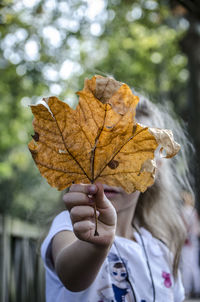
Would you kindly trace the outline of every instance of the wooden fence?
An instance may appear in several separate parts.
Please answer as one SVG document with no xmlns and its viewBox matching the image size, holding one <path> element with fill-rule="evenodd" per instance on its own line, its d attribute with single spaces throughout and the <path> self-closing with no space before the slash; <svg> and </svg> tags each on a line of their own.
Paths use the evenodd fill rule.
<svg viewBox="0 0 200 302">
<path fill-rule="evenodd" d="M 38 240 L 41 232 L 38 227 L 7 216 L 0 216 L 0 302 L 45 302 L 45 293 L 44 270 L 40 256 L 40 252 Z"/>
</svg>

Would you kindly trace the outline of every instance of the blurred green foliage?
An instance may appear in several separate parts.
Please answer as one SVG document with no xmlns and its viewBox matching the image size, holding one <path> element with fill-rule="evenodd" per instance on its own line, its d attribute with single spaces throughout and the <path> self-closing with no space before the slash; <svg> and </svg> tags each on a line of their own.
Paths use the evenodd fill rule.
<svg viewBox="0 0 200 302">
<path fill-rule="evenodd" d="M 174 108 L 179 113 L 184 113 L 185 107 L 186 84 L 188 79 L 187 60 L 179 48 L 179 42 L 187 29 L 189 23 L 183 18 L 175 19 L 168 6 L 168 1 L 144 0 L 131 1 L 109 0 L 86 1 L 74 0 L 65 1 L 55 0 L 3 0 L 0 5 L 0 93 L 1 97 L 0 106 L 0 211 L 30 220 L 37 220 L 42 212 L 51 212 L 58 202 L 60 194 L 54 189 L 50 187 L 40 175 L 33 162 L 27 146 L 33 132 L 32 127 L 32 115 L 27 105 L 35 103 L 43 97 L 56 95 L 74 107 L 77 103 L 75 92 L 83 87 L 84 78 L 95 74 L 112 75 L 118 80 L 125 82 L 136 90 L 149 95 L 152 100 L 163 102 L 170 99 Z"/>
</svg>

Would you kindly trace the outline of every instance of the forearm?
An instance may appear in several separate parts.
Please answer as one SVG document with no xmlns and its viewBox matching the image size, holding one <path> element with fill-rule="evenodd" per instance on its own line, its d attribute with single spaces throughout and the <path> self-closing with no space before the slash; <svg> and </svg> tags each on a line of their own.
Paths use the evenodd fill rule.
<svg viewBox="0 0 200 302">
<path fill-rule="evenodd" d="M 55 264 L 55 268 L 58 275 L 60 279 L 66 288 L 74 292 L 81 291 L 89 287 L 95 279 L 109 251 L 110 246 L 100 246 L 90 243 L 83 241 L 77 239 L 77 240 L 62 249 L 56 258 Z"/>
<path fill-rule="evenodd" d="M 73 232 L 65 231 L 56 234 L 52 243 L 52 254 L 56 271 L 60 279 L 66 288 L 74 292 L 83 290 L 89 287 L 93 283 L 108 253 L 114 239 L 116 228 L 116 220 L 117 216 L 114 208 L 111 203 L 104 194 L 103 188 L 102 184 L 84 185 L 75 184 L 70 187 L 70 192 L 65 195 L 64 198 L 66 206 L 69 212 L 73 227 Z M 98 228 L 99 236 L 94 236 L 95 230 L 95 225 L 96 221 L 94 215 L 94 210 L 95 204 L 98 211 Z"/>
</svg>

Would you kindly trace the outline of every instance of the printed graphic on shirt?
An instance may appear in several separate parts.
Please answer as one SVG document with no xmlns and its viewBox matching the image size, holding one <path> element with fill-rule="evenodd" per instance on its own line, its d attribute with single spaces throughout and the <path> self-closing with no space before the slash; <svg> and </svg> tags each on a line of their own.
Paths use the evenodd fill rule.
<svg viewBox="0 0 200 302">
<path fill-rule="evenodd" d="M 124 259 L 120 259 L 116 254 L 112 253 L 110 253 L 108 257 L 109 265 L 107 269 L 111 277 L 111 279 L 110 279 L 112 283 L 104 287 L 99 289 L 98 291 L 100 298 L 101 299 L 97 302 L 134 302 L 134 298 L 132 293 L 130 284 L 127 279 L 127 268 L 126 263 L 128 262 Z"/>
<path fill-rule="evenodd" d="M 163 279 L 164 277 L 164 284 L 166 288 L 170 288 L 172 286 L 171 277 L 170 273 L 164 272 L 163 270 L 162 275 Z"/>
<path fill-rule="evenodd" d="M 163 270 L 164 271 L 161 271 L 162 280 L 162 284 L 163 286 L 166 290 L 166 297 L 167 301 L 174 301 L 174 294 L 173 289 L 172 278 L 171 274 Z"/>
</svg>

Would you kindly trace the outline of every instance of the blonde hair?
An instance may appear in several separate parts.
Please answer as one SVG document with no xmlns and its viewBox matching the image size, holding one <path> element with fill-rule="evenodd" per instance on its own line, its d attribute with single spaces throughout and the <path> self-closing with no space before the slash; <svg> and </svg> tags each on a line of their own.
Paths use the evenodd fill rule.
<svg viewBox="0 0 200 302">
<path fill-rule="evenodd" d="M 178 265 L 180 257 L 181 249 L 186 237 L 186 231 L 180 213 L 182 205 L 181 193 L 184 189 L 190 192 L 193 197 L 194 194 L 189 180 L 190 174 L 189 175 L 188 152 L 193 152 L 192 146 L 188 139 L 184 129 L 177 120 L 172 118 L 171 114 L 169 113 L 170 109 L 168 106 L 158 105 L 153 104 L 144 97 L 140 95 L 140 100 L 136 112 L 136 120 L 139 122 L 145 120 L 145 125 L 152 127 L 163 128 L 167 128 L 172 130 L 175 138 L 181 145 L 181 151 L 172 159 L 162 159 L 161 166 L 158 170 L 154 185 L 145 192 L 140 195 L 135 214 L 135 219 L 139 225 L 144 227 L 151 232 L 153 236 L 163 241 L 169 248 L 173 255 L 173 259 L 171 262 L 172 270 L 175 277 L 177 276 Z"/>
</svg>

